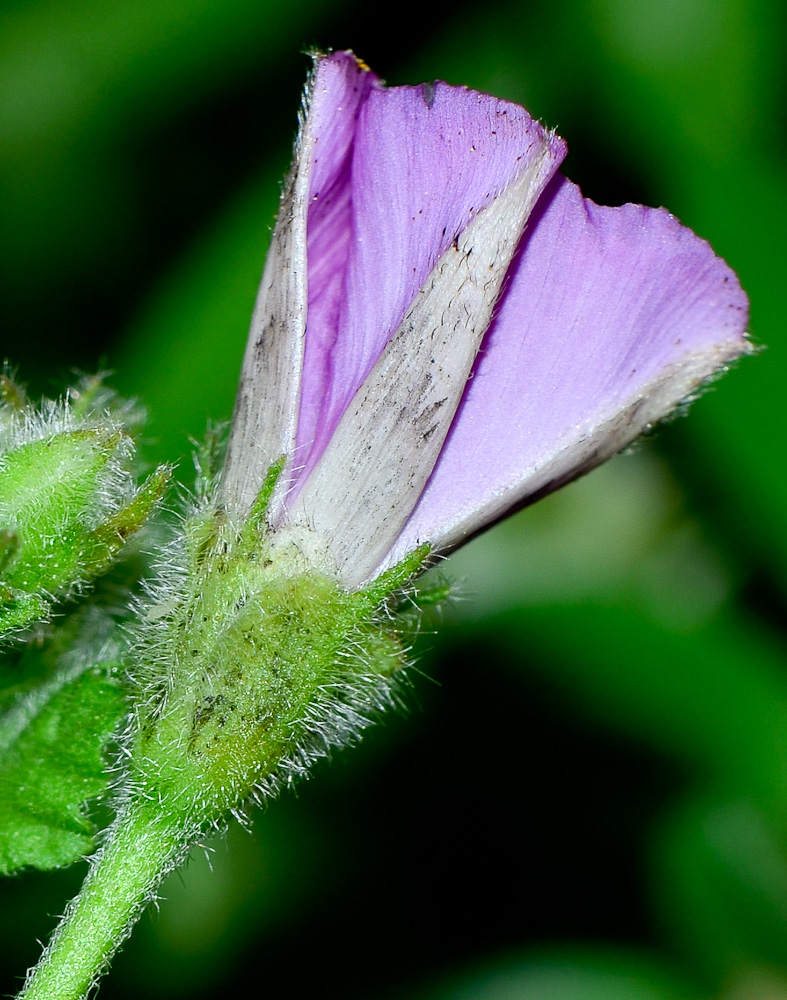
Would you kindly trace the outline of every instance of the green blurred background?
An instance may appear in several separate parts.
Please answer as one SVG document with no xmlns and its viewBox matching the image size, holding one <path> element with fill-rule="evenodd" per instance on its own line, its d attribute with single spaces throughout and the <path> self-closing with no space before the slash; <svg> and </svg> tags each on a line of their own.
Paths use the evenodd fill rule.
<svg viewBox="0 0 787 1000">
<path fill-rule="evenodd" d="M 160 910 L 145 917 L 102 988 L 101 997 L 313 996 L 353 1000 L 662 1000 L 787 998 L 787 483 L 782 406 L 787 384 L 787 344 L 783 316 L 787 206 L 784 3 L 761 0 L 494 0 L 370 6 L 357 0 L 0 0 L 0 347 L 36 391 L 55 392 L 72 367 L 113 369 L 117 388 L 142 397 L 152 414 L 147 460 L 178 459 L 209 418 L 229 416 L 252 303 L 289 154 L 309 47 L 352 47 L 391 84 L 445 78 L 519 101 L 569 139 L 567 171 L 597 202 L 665 204 L 736 267 L 752 299 L 751 333 L 768 349 L 743 364 L 656 438 L 477 540 L 446 564 L 458 598 L 425 626 L 406 713 L 393 716 L 254 821 L 252 836 L 236 828 L 212 846 L 212 873 L 202 853 L 165 885 Z M 83 872 L 14 877 L 0 886 L 0 994 L 12 993 Z"/>
</svg>

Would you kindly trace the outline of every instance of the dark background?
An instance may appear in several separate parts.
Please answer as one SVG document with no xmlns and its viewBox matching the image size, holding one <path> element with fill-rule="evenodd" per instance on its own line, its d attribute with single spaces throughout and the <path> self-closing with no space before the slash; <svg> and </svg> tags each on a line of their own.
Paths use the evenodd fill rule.
<svg viewBox="0 0 787 1000">
<path fill-rule="evenodd" d="M 309 47 L 351 47 L 391 84 L 442 78 L 520 101 L 569 140 L 567 171 L 597 202 L 665 204 L 728 259 L 752 297 L 752 336 L 766 346 L 651 441 L 477 540 L 448 563 L 457 598 L 424 629 L 406 715 L 391 716 L 356 748 L 317 768 L 313 780 L 213 846 L 211 873 L 202 854 L 164 886 L 160 911 L 145 916 L 102 986 L 101 997 L 319 996 L 326 999 L 659 1000 L 666 997 L 771 1000 L 787 997 L 787 666 L 784 607 L 787 582 L 787 494 L 783 407 L 787 382 L 784 291 L 787 196 L 783 4 L 761 0 L 569 0 L 549 5 L 512 0 L 375 7 L 350 0 L 136 0 L 0 0 L 0 348 L 36 392 L 56 393 L 72 369 L 109 368 L 120 391 L 140 396 L 152 413 L 145 458 L 176 460 L 209 418 L 228 417 L 254 294 L 292 141 Z M 12 993 L 83 874 L 76 870 L 15 877 L 0 885 L 0 992 Z"/>
</svg>

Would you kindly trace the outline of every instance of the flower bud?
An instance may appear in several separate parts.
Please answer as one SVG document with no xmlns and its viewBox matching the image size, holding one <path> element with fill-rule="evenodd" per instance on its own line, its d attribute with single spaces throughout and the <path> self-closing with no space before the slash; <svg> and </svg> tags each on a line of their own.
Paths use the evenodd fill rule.
<svg viewBox="0 0 787 1000">
<path fill-rule="evenodd" d="M 108 414 L 75 416 L 69 404 L 48 404 L 34 410 L 19 393 L 4 392 L 3 439 L 0 443 L 0 637 L 16 632 L 47 616 L 54 600 L 70 596 L 107 567 L 129 536 L 140 529 L 162 496 L 169 474 L 159 468 L 137 492 L 132 488 L 130 475 L 133 447 L 130 437 Z M 9 397 L 20 404 L 12 406 Z"/>
</svg>

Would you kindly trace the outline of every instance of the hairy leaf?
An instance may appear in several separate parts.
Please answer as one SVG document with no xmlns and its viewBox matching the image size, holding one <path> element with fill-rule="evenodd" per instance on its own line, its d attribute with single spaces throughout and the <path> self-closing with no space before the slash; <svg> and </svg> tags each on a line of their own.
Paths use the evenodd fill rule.
<svg viewBox="0 0 787 1000">
<path fill-rule="evenodd" d="M 111 663 L 59 674 L 37 690 L 22 697 L 0 717 L 0 872 L 5 873 L 30 866 L 45 870 L 74 863 L 92 849 L 94 826 L 86 814 L 85 803 L 106 791 L 108 780 L 105 757 L 106 744 L 126 711 L 121 685 L 112 676 Z"/>
</svg>

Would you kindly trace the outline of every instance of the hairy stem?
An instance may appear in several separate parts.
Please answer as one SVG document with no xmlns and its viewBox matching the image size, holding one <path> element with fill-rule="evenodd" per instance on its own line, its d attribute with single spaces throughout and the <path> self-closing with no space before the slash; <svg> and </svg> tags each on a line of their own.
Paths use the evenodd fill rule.
<svg viewBox="0 0 787 1000">
<path fill-rule="evenodd" d="M 179 822 L 155 803 L 138 800 L 121 813 L 111 828 L 107 842 L 94 860 L 82 889 L 69 906 L 48 947 L 31 973 L 18 1000 L 81 1000 L 105 969 L 114 953 L 127 936 L 163 877 L 180 859 L 183 853 L 184 833 Z"/>
<path fill-rule="evenodd" d="M 162 879 L 184 856 L 189 845 L 256 794 L 271 795 L 281 783 L 303 774 L 313 760 L 350 741 L 393 699 L 394 677 L 406 659 L 402 644 L 381 611 L 389 597 L 419 569 L 429 550 L 419 550 L 363 590 L 347 592 L 331 577 L 305 566 L 298 538 L 285 533 L 271 540 L 257 522 L 257 508 L 239 532 L 211 508 L 188 522 L 186 544 L 174 553 L 180 570 L 154 594 L 152 607 L 142 620 L 130 656 L 138 707 L 124 744 L 126 800 L 76 899 L 72 902 L 38 966 L 32 972 L 19 1000 L 80 1000 L 104 970 Z"/>
</svg>

